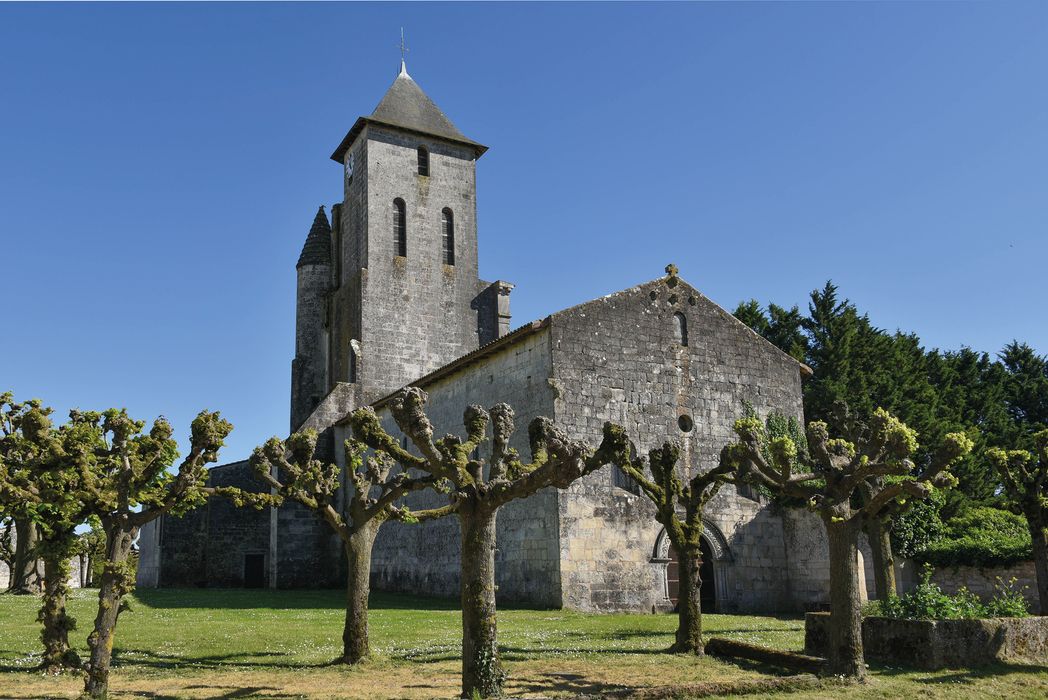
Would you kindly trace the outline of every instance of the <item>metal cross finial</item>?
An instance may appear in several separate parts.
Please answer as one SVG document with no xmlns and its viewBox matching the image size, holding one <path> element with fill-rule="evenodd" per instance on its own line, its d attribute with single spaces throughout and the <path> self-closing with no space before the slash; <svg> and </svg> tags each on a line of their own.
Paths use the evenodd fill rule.
<svg viewBox="0 0 1048 700">
<path fill-rule="evenodd" d="M 401 71 L 406 73 L 406 53 L 410 51 L 405 44 L 404 31 L 403 27 L 401 27 L 401 40 L 399 46 L 401 53 L 402 58 L 401 63 Z"/>
</svg>

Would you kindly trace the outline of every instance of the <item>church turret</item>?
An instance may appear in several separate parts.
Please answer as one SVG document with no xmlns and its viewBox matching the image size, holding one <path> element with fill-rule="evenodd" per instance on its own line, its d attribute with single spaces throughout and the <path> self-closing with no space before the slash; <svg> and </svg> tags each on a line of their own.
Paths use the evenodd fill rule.
<svg viewBox="0 0 1048 700">
<path fill-rule="evenodd" d="M 322 205 L 318 211 L 307 236 L 296 266 L 297 270 L 296 323 L 295 357 L 292 363 L 291 430 L 295 430 L 305 421 L 328 390 L 327 368 L 328 364 L 328 334 L 326 313 L 332 273 L 332 232 Z"/>
</svg>

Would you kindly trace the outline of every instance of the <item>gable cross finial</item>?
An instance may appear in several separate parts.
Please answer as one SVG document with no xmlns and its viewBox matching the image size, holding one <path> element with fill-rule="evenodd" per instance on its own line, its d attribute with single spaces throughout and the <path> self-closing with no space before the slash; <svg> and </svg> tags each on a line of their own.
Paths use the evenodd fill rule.
<svg viewBox="0 0 1048 700">
<path fill-rule="evenodd" d="M 679 271 L 676 265 L 671 263 L 665 267 L 665 271 L 669 277 L 677 277 L 679 272 Z"/>
<path fill-rule="evenodd" d="M 403 27 L 401 27 L 401 38 L 399 46 L 401 53 L 401 73 L 406 75 L 406 54 L 409 50 L 406 45 L 405 40 Z"/>
</svg>

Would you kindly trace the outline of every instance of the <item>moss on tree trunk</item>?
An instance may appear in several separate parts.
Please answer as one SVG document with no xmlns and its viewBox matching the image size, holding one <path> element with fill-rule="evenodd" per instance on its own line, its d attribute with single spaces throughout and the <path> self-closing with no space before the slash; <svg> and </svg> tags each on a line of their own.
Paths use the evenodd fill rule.
<svg viewBox="0 0 1048 700">
<path fill-rule="evenodd" d="M 14 565 L 11 575 L 9 590 L 13 593 L 21 595 L 38 594 L 41 590 L 41 586 L 38 568 L 38 560 L 34 551 L 38 540 L 38 533 L 36 525 L 28 520 L 15 520 L 16 543 L 14 557 Z"/>
<path fill-rule="evenodd" d="M 78 656 L 69 647 L 68 632 L 75 627 L 75 621 L 66 613 L 66 601 L 68 594 L 68 580 L 70 573 L 69 560 L 62 555 L 44 557 L 45 582 L 43 604 L 39 612 L 39 620 L 43 625 L 41 636 L 44 647 L 44 656 L 42 667 L 45 673 L 59 673 L 65 670 L 75 669 L 80 667 Z"/>
<path fill-rule="evenodd" d="M 704 656 L 704 648 L 702 640 L 701 586 L 702 582 L 700 573 L 702 561 L 700 548 L 689 544 L 679 545 L 674 543 L 678 555 L 679 573 L 678 611 L 678 625 L 675 642 L 670 651 L 678 653 L 687 653 Z"/>
<path fill-rule="evenodd" d="M 108 682 L 116 627 L 124 595 L 129 591 L 132 583 L 128 569 L 128 560 L 135 533 L 107 528 L 106 559 L 100 581 L 99 606 L 93 629 L 88 638 L 90 657 L 86 670 L 84 697 L 99 699 L 108 697 Z"/>
<path fill-rule="evenodd" d="M 861 679 L 865 677 L 861 629 L 861 616 L 857 560 L 858 528 L 854 519 L 840 518 L 833 509 L 823 514 L 829 545 L 831 620 L 830 624 L 828 657 L 826 672 L 831 675 L 842 675 Z M 837 508 L 842 514 L 846 512 L 843 508 Z"/>
<path fill-rule="evenodd" d="M 369 656 L 368 606 L 372 550 L 378 526 L 372 521 L 356 530 L 345 544 L 348 564 L 347 583 L 347 602 L 343 641 L 344 648 L 341 662 L 348 664 L 356 664 Z"/>
<path fill-rule="evenodd" d="M 866 525 L 866 532 L 869 543 L 871 549 L 875 583 L 875 594 L 877 599 L 884 600 L 897 594 L 897 589 L 894 565 L 894 558 L 890 538 L 890 530 L 885 522 L 875 517 Z"/>
<path fill-rule="evenodd" d="M 461 597 L 463 635 L 462 652 L 462 696 L 467 698 L 478 694 L 482 697 L 500 696 L 506 675 L 498 653 L 496 615 L 494 554 L 496 541 L 496 512 L 465 505 L 460 507 L 459 516 L 462 534 L 462 551 L 461 572 L 462 578 Z"/>
<path fill-rule="evenodd" d="M 1045 527 L 1045 523 L 1039 510 L 1038 512 L 1026 514 L 1032 542 L 1032 550 L 1035 567 L 1038 597 L 1041 615 L 1048 615 L 1048 531 Z"/>
</svg>

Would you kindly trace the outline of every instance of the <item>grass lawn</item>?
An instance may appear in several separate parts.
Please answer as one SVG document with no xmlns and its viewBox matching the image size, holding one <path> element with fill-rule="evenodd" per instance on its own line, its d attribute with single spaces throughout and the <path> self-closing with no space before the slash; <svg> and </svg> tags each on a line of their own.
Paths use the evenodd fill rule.
<svg viewBox="0 0 1048 700">
<path fill-rule="evenodd" d="M 111 686 L 115 698 L 445 698 L 457 696 L 459 685 L 460 614 L 450 602 L 379 594 L 372 595 L 371 636 L 375 657 L 358 669 L 328 665 L 340 653 L 343 612 L 341 593 L 332 591 L 161 590 L 140 592 L 131 600 L 132 610 L 120 616 Z M 594 696 L 676 698 L 747 692 L 749 697 L 830 698 L 1048 698 L 1048 667 L 1002 666 L 976 671 L 915 672 L 875 667 L 871 681 L 860 687 L 786 679 L 781 672 L 754 664 L 691 658 L 660 653 L 671 644 L 676 618 L 672 615 L 615 614 L 599 615 L 557 611 L 512 609 L 500 611 L 500 640 L 510 676 L 507 692 L 512 696 L 549 697 Z M 37 598 L 0 595 L 0 698 L 76 697 L 82 684 L 78 677 L 46 678 L 30 670 L 39 660 Z M 803 621 L 798 617 L 711 615 L 704 617 L 707 633 L 795 651 L 803 647 Z M 73 636 L 83 656 L 96 602 L 96 591 L 76 591 L 70 606 L 80 626 Z"/>
</svg>

